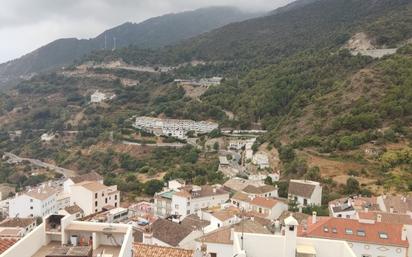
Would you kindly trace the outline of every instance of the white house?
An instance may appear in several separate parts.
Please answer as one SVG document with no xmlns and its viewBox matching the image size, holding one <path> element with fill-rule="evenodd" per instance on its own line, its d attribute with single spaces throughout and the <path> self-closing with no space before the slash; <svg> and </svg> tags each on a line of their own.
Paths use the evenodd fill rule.
<svg viewBox="0 0 412 257">
<path fill-rule="evenodd" d="M 52 133 L 45 133 L 41 135 L 41 141 L 45 142 L 49 142 L 55 139 L 56 139 L 56 134 Z"/>
<path fill-rule="evenodd" d="M 211 234 L 197 240 L 197 248 L 196 252 L 201 254 L 219 257 L 231 257 L 235 256 L 240 257 L 356 257 L 346 241 L 299 237 L 297 233 L 299 224 L 292 216 L 285 219 L 285 226 L 280 234 L 263 233 L 254 226 L 251 230 L 245 228 L 249 226 L 240 226 L 240 228 L 232 230 L 227 230 L 217 235 L 218 229 Z"/>
<path fill-rule="evenodd" d="M 240 220 L 240 216 L 241 210 L 236 207 L 231 206 L 221 209 L 207 209 L 199 210 L 198 217 L 199 215 L 200 219 L 205 220 L 210 222 L 210 224 L 204 228 L 204 232 L 206 232 L 207 233 L 222 227 L 232 225 L 238 223 Z"/>
<path fill-rule="evenodd" d="M 266 185 L 258 186 L 248 185 L 241 191 L 244 193 L 248 195 L 248 196 L 257 197 L 268 197 L 277 198 L 278 196 L 278 188 L 270 185 Z"/>
<path fill-rule="evenodd" d="M 29 217 L 43 217 L 57 212 L 58 208 L 57 203 L 57 190 L 46 185 L 43 185 L 36 188 L 29 189 L 22 193 L 17 195 L 9 201 L 9 216 L 12 217 L 28 218 Z"/>
<path fill-rule="evenodd" d="M 71 186 L 71 205 L 77 204 L 84 212 L 85 216 L 98 212 L 100 212 L 110 207 L 119 207 L 120 203 L 120 193 L 117 189 L 117 185 L 109 187 L 95 181 L 83 181 L 85 182 L 78 183 Z"/>
<path fill-rule="evenodd" d="M 356 218 L 357 214 L 357 210 L 354 208 L 352 199 L 351 198 L 347 198 L 344 202 L 339 202 L 333 201 L 328 204 L 330 216 L 338 218 Z"/>
<path fill-rule="evenodd" d="M 32 218 L 7 218 L 0 223 L 0 238 L 17 238 L 25 236 L 36 228 L 36 219 Z"/>
<path fill-rule="evenodd" d="M 288 195 L 289 200 L 294 200 L 299 206 L 322 205 L 322 188 L 319 182 L 317 182 L 306 180 L 290 180 L 289 184 Z"/>
<path fill-rule="evenodd" d="M 182 179 L 173 179 L 175 180 L 170 180 L 168 183 L 168 189 L 172 190 L 176 190 L 176 191 L 185 186 L 186 184 L 186 182 Z"/>
<path fill-rule="evenodd" d="M 347 242 L 357 257 L 379 257 L 383 256 L 390 257 L 403 257 L 408 256 L 408 250 L 409 244 L 407 238 L 407 231 L 405 226 L 401 224 L 393 224 L 385 223 L 341 218 L 327 217 L 317 217 L 315 212 L 313 216 L 308 218 L 306 222 L 306 226 L 299 231 L 300 236 L 318 238 L 323 238 L 335 240 L 342 240 Z"/>
<path fill-rule="evenodd" d="M 101 184 L 103 184 L 103 177 L 97 173 L 95 172 L 88 172 L 88 173 L 81 175 L 80 175 L 66 179 L 63 183 L 63 186 L 64 192 L 71 193 L 71 187 L 72 185 L 86 181 L 95 181 Z"/>
<path fill-rule="evenodd" d="M 220 187 L 214 186 L 188 186 L 173 194 L 172 199 L 172 214 L 179 215 L 182 217 L 192 214 L 197 214 L 197 211 L 203 208 L 207 208 L 215 206 L 219 206 L 229 200 L 229 193 Z"/>
</svg>

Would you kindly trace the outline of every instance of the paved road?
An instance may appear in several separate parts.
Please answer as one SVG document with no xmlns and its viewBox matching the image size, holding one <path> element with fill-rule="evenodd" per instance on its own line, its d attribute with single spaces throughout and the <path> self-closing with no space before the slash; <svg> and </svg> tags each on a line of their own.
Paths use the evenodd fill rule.
<svg viewBox="0 0 412 257">
<path fill-rule="evenodd" d="M 185 146 L 187 144 L 177 143 L 166 143 L 148 144 L 144 144 L 133 142 L 126 141 L 122 141 L 121 143 L 126 145 L 143 146 L 160 147 L 167 147 L 180 148 Z"/>
<path fill-rule="evenodd" d="M 11 153 L 7 152 L 3 155 L 7 157 L 12 161 L 17 162 L 27 161 L 36 166 L 44 168 L 47 168 L 61 174 L 65 177 L 73 177 L 77 175 L 76 171 L 66 169 L 41 161 L 37 159 L 23 158 Z"/>
</svg>

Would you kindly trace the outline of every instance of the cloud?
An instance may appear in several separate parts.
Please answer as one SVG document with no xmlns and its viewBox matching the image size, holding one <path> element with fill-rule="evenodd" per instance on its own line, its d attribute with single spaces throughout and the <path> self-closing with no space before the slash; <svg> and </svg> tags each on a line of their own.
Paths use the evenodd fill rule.
<svg viewBox="0 0 412 257">
<path fill-rule="evenodd" d="M 291 0 L 177 0 L 55 0 L 2 0 L 2 6 L 0 10 L 0 63 L 18 57 L 52 41 L 56 39 L 68 37 L 87 38 L 94 37 L 105 30 L 128 21 L 139 22 L 152 17 L 174 12 L 174 13 L 209 6 L 236 6 L 245 10 L 254 11 L 269 11 L 293 1 Z"/>
</svg>

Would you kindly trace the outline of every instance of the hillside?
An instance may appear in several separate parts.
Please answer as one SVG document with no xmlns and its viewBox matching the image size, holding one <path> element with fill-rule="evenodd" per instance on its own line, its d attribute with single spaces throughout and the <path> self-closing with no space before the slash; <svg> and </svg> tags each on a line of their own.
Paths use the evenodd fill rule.
<svg viewBox="0 0 412 257">
<path fill-rule="evenodd" d="M 113 51 L 96 51 L 87 57 L 81 65 L 53 73 L 42 74 L 20 84 L 0 97 L 3 141 L 0 149 L 38 158 L 49 158 L 60 165 L 85 172 L 89 169 L 100 170 L 112 181 L 126 181 L 126 177 L 148 172 L 168 177 L 182 177 L 198 181 L 222 181 L 222 174 L 216 171 L 216 153 L 195 151 L 189 147 L 182 150 L 156 151 L 147 148 L 146 144 L 155 144 L 157 139 L 130 129 L 130 117 L 140 115 L 218 121 L 223 128 L 261 128 L 269 131 L 259 138 L 255 148 L 266 151 L 278 149 L 283 180 L 302 177 L 323 182 L 326 201 L 341 194 L 363 194 L 410 191 L 412 187 L 411 166 L 412 116 L 410 103 L 412 99 L 412 51 L 410 41 L 412 37 L 412 1 L 400 0 L 317 0 L 291 6 L 267 16 L 229 25 L 178 44 L 158 49 L 124 48 Z M 222 85 L 210 87 L 200 95 L 190 97 L 185 88 L 173 83 L 174 79 L 198 78 L 224 75 Z M 371 50 L 395 49 L 390 55 L 378 58 L 356 53 L 350 47 L 360 34 Z M 77 136 L 44 146 L 38 139 L 43 131 L 78 130 Z M 96 89 L 116 94 L 116 98 L 100 105 L 89 105 L 89 97 Z M 8 131 L 24 130 L 24 136 L 15 141 L 7 139 Z M 349 178 L 356 179 L 358 187 L 349 191 L 345 184 Z M 122 144 L 124 138 L 143 145 L 136 149 Z M 159 71 L 161 65 L 172 65 L 176 68 L 163 72 Z M 216 135 L 207 135 L 197 141 L 202 144 Z M 167 162 L 157 162 L 167 155 Z M 184 160 L 177 161 L 180 154 Z"/>
<path fill-rule="evenodd" d="M 75 38 L 59 39 L 34 51 L 20 58 L 0 65 L 0 83 L 8 81 L 21 76 L 26 76 L 51 69 L 55 69 L 72 64 L 74 61 L 95 50 L 104 49 L 105 45 L 105 37 L 107 49 L 114 49 L 114 38 L 116 38 L 116 47 L 119 48 L 131 45 L 135 45 L 142 48 L 154 48 L 174 44 L 182 40 L 187 39 L 230 23 L 243 20 L 261 15 L 257 13 L 246 13 L 235 8 L 227 7 L 212 7 L 174 14 L 170 14 L 150 19 L 141 23 L 126 23 L 106 31 L 95 38 L 86 40 L 84 39 L 80 40 Z"/>
</svg>

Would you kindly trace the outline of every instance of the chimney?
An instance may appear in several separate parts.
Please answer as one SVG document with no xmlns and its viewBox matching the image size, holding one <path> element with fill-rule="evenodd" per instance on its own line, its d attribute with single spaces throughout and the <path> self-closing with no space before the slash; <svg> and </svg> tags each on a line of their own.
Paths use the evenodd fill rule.
<svg viewBox="0 0 412 257">
<path fill-rule="evenodd" d="M 377 214 L 377 222 L 382 222 L 382 215 L 381 214 Z"/>
<path fill-rule="evenodd" d="M 147 227 L 143 233 L 143 242 L 141 243 L 151 245 L 153 242 L 153 233 L 151 227 Z"/>
<path fill-rule="evenodd" d="M 316 224 L 317 222 L 317 212 L 313 211 L 315 212 L 312 212 L 312 224 Z"/>
<path fill-rule="evenodd" d="M 401 239 L 402 241 L 406 241 L 407 239 L 407 231 L 406 226 L 403 226 L 402 229 Z"/>
</svg>

